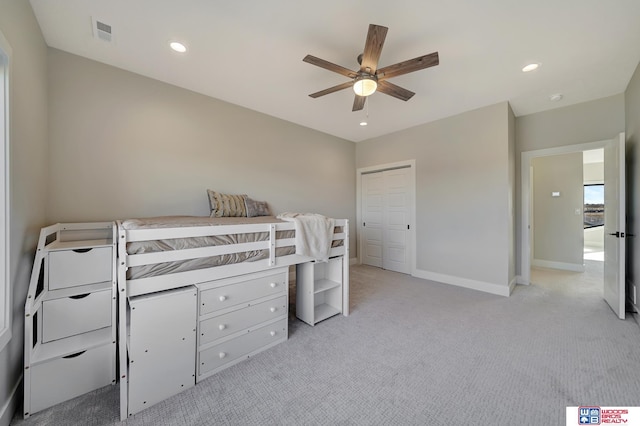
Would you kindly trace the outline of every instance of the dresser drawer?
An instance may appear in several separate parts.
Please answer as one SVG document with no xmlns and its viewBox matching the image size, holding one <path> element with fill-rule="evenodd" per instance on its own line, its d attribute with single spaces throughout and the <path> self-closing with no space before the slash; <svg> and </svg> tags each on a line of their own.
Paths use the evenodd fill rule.
<svg viewBox="0 0 640 426">
<path fill-rule="evenodd" d="M 110 326 L 112 322 L 112 291 L 108 289 L 82 295 L 44 301 L 42 307 L 42 342 L 44 343 L 63 338 Z"/>
<path fill-rule="evenodd" d="M 253 278 L 248 280 L 200 291 L 200 315 L 202 315 L 222 309 L 239 305 L 259 298 L 286 292 L 288 283 L 286 281 L 287 273 L 286 272 L 266 276 Z"/>
<path fill-rule="evenodd" d="M 280 317 L 288 314 L 287 296 L 283 295 L 274 299 L 260 303 L 225 314 L 208 319 L 200 322 L 199 327 L 199 345 L 201 346 L 214 341 L 220 338 L 249 328 L 266 321 Z"/>
<path fill-rule="evenodd" d="M 199 353 L 199 374 L 202 375 L 206 373 L 219 368 L 238 359 L 244 358 L 250 354 L 270 344 L 286 340 L 287 336 L 287 324 L 288 319 L 285 318 L 276 322 L 252 331 L 235 338 L 214 346 Z"/>
<path fill-rule="evenodd" d="M 108 344 L 36 365 L 32 367 L 30 392 L 31 402 L 31 414 L 43 409 L 115 382 L 115 344 Z"/>
<path fill-rule="evenodd" d="M 48 266 L 49 278 L 48 282 L 49 290 L 52 290 L 112 280 L 112 272 L 113 266 L 112 251 L 112 247 L 100 247 L 89 249 L 52 251 L 48 254 Z"/>
</svg>

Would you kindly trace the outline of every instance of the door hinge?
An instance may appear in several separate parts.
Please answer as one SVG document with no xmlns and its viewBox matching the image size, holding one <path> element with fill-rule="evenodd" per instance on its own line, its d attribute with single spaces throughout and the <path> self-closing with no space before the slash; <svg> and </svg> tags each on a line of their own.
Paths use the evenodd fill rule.
<svg viewBox="0 0 640 426">
<path fill-rule="evenodd" d="M 410 228 L 410 225 L 407 225 L 407 230 L 411 229 Z"/>
<path fill-rule="evenodd" d="M 363 227 L 367 226 L 366 225 L 366 222 L 363 222 Z"/>
</svg>

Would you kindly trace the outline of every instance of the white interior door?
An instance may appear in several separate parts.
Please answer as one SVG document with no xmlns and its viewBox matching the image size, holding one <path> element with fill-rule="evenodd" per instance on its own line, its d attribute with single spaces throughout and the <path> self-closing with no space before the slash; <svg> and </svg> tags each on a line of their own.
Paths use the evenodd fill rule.
<svg viewBox="0 0 640 426">
<path fill-rule="evenodd" d="M 362 261 L 364 264 L 378 267 L 382 267 L 383 247 L 383 216 L 384 188 L 383 173 L 379 173 L 362 174 L 362 209 L 363 231 L 362 248 L 363 252 Z"/>
<path fill-rule="evenodd" d="M 625 319 L 625 144 L 623 133 L 608 142 L 604 149 L 604 182 L 605 204 L 604 247 L 604 298 L 620 319 Z"/>
<path fill-rule="evenodd" d="M 364 174 L 361 182 L 363 231 L 363 250 L 362 263 L 402 273 L 410 273 L 410 266 L 408 250 L 411 197 L 410 168 L 401 168 Z"/>
<path fill-rule="evenodd" d="M 410 168 L 402 168 L 393 170 L 383 171 L 383 176 L 385 195 L 383 222 L 384 233 L 383 236 L 383 268 L 394 271 L 404 273 L 409 273 L 410 269 L 407 255 L 409 216 L 409 184 Z"/>
</svg>

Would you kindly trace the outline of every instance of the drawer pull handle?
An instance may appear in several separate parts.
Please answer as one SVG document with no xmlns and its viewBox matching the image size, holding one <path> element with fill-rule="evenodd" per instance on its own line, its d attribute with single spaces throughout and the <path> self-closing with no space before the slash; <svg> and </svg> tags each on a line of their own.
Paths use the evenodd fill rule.
<svg viewBox="0 0 640 426">
<path fill-rule="evenodd" d="M 220 352 L 219 354 L 219 358 L 222 359 L 226 357 L 226 353 L 224 352 Z"/>
<path fill-rule="evenodd" d="M 73 299 L 81 299 L 86 297 L 90 295 L 90 293 L 88 293 L 84 294 L 71 296 L 68 298 Z"/>
<path fill-rule="evenodd" d="M 270 309 L 270 313 L 271 312 L 273 313 L 277 311 L 277 308 L 275 307 L 271 307 Z"/>
<path fill-rule="evenodd" d="M 228 299 L 227 298 L 226 296 L 220 296 L 219 299 L 220 302 L 223 302 Z"/>
<path fill-rule="evenodd" d="M 86 253 L 92 250 L 92 248 L 85 248 L 83 249 L 73 249 L 73 252 L 80 253 Z"/>
<path fill-rule="evenodd" d="M 277 285 L 278 284 L 274 282 L 273 281 L 270 285 L 271 288 L 275 288 Z"/>
<path fill-rule="evenodd" d="M 226 329 L 226 325 L 224 324 L 220 324 L 218 327 L 221 332 L 223 330 Z"/>
<path fill-rule="evenodd" d="M 276 331 L 271 331 L 270 334 L 272 337 L 276 335 L 277 334 Z"/>
<path fill-rule="evenodd" d="M 79 356 L 85 353 L 86 351 L 86 350 L 77 353 L 65 356 L 64 356 L 61 358 L 67 359 L 71 359 Z"/>
</svg>

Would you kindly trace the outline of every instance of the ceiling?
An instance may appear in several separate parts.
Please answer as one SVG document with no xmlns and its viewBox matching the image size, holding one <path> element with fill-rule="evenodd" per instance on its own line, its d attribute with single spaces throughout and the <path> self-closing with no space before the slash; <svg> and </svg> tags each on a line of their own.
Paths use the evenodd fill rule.
<svg viewBox="0 0 640 426">
<path fill-rule="evenodd" d="M 400 0 L 336 1 L 254 0 L 232 1 L 204 0 L 30 0 L 48 46 L 79 55 L 349 140 L 358 142 L 503 101 L 509 101 L 516 117 L 624 92 L 640 59 L 640 0 L 482 0 Z M 356 56 L 362 53 L 369 23 L 389 27 L 378 67 L 439 51 L 440 65 L 389 80 L 417 94 L 406 102 L 377 92 L 368 98 L 364 111 L 352 112 L 353 93 L 350 88 L 312 100 L 308 94 L 348 81 L 345 77 L 301 61 L 307 53 L 356 71 Z M 112 26 L 111 44 L 93 36 L 92 18 Z M 175 40 L 183 42 L 189 50 L 181 55 L 169 49 L 168 42 Z M 542 64 L 537 70 L 523 74 L 522 67 L 533 62 Z M 561 101 L 550 101 L 550 95 L 562 93 Z M 358 125 L 368 116 L 368 127 Z"/>
</svg>

